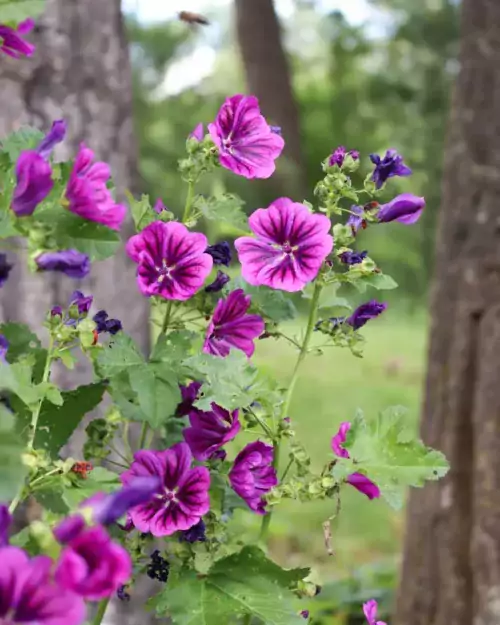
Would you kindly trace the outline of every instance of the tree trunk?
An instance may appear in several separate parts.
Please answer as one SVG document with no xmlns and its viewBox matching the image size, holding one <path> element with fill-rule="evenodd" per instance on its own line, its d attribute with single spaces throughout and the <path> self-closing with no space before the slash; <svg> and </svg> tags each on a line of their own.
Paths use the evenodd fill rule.
<svg viewBox="0 0 500 625">
<path fill-rule="evenodd" d="M 285 171 L 300 195 L 305 196 L 305 175 L 301 147 L 299 116 L 291 83 L 290 73 L 281 38 L 281 30 L 272 0 L 235 0 L 237 34 L 245 71 L 247 84 L 250 93 L 258 97 L 262 111 L 270 123 L 281 127 L 285 143 L 284 155 L 288 158 L 291 172 Z"/>
<path fill-rule="evenodd" d="M 443 451 L 451 463 L 450 473 L 444 480 L 421 491 L 413 491 L 410 498 L 403 568 L 395 619 L 396 625 L 498 625 L 500 621 L 500 208 L 500 74 L 498 63 L 500 56 L 500 30 L 491 26 L 500 23 L 500 2 L 489 0 L 463 0 L 461 62 L 454 98 L 445 162 L 442 206 L 439 222 L 426 397 L 422 417 L 422 437 L 426 443 Z"/>
</svg>

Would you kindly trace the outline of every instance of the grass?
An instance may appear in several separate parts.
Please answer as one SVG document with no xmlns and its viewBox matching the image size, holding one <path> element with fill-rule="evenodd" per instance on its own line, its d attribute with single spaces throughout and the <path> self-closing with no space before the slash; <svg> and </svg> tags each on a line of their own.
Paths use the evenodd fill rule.
<svg viewBox="0 0 500 625">
<path fill-rule="evenodd" d="M 422 315 L 397 319 L 393 310 L 381 318 L 368 324 L 363 332 L 366 338 L 364 357 L 360 359 L 353 357 L 347 350 L 329 349 L 320 357 L 310 355 L 303 365 L 301 376 L 294 395 L 289 416 L 300 439 L 306 447 L 315 466 L 321 467 L 331 455 L 330 440 L 341 422 L 351 418 L 359 406 L 368 417 L 391 405 L 403 405 L 410 409 L 410 417 L 417 428 L 426 349 L 426 322 Z M 291 501 L 279 507 L 274 515 L 271 530 L 271 546 L 274 557 L 288 566 L 309 564 L 314 561 L 318 580 L 324 583 L 361 565 L 400 552 L 404 514 L 392 512 L 383 501 L 370 501 L 349 486 L 343 488 L 341 515 L 332 525 L 334 557 L 328 556 L 325 549 L 321 523 L 334 513 L 336 503 L 332 501 L 305 504 Z M 272 340 L 260 341 L 256 355 L 256 362 L 270 370 L 285 383 L 289 378 L 297 353 L 285 342 Z M 249 519 L 249 515 L 237 515 L 247 532 L 257 532 L 256 518 Z M 300 329 L 291 327 L 291 331 Z"/>
</svg>

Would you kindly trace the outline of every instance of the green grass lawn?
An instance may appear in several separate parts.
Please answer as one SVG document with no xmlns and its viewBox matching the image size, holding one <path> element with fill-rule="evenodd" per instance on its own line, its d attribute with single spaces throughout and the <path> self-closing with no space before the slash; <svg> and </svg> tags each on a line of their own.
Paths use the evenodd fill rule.
<svg viewBox="0 0 500 625">
<path fill-rule="evenodd" d="M 403 405 L 410 409 L 409 419 L 417 426 L 426 352 L 426 323 L 423 316 L 401 318 L 394 310 L 380 319 L 373 321 L 363 329 L 366 343 L 363 359 L 354 358 L 347 349 L 327 349 L 322 357 L 312 355 L 305 361 L 291 406 L 290 416 L 294 427 L 316 466 L 322 466 L 331 455 L 330 440 L 341 421 L 351 419 L 359 406 L 368 417 L 391 405 Z M 334 513 L 334 501 L 305 504 L 297 502 L 288 502 L 275 512 L 271 530 L 273 555 L 285 565 L 309 564 L 314 560 L 316 572 L 324 583 L 361 565 L 397 553 L 400 549 L 404 513 L 393 513 L 383 501 L 369 501 L 354 489 L 347 486 L 342 491 L 342 507 L 340 519 L 333 524 L 334 557 L 327 556 L 323 541 L 322 522 Z M 256 354 L 256 362 L 266 367 L 284 382 L 288 380 L 297 355 L 286 342 L 272 340 L 260 341 Z M 257 532 L 256 519 L 244 514 L 237 516 L 248 532 Z"/>
</svg>

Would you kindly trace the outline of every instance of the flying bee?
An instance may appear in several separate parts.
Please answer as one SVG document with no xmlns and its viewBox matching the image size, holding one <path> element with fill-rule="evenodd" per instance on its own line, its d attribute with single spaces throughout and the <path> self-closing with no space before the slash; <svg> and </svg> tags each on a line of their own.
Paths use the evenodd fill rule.
<svg viewBox="0 0 500 625">
<path fill-rule="evenodd" d="M 197 24 L 206 26 L 210 24 L 209 20 L 202 15 L 193 12 L 185 11 L 181 11 L 179 14 L 179 18 L 180 20 L 192 25 Z"/>
</svg>

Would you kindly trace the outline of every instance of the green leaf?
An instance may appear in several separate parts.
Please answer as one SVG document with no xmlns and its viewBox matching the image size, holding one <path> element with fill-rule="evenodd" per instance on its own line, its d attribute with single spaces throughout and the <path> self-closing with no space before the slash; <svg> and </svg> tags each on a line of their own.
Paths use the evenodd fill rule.
<svg viewBox="0 0 500 625">
<path fill-rule="evenodd" d="M 257 309 L 262 316 L 276 322 L 280 322 L 294 319 L 297 315 L 297 310 L 291 299 L 286 296 L 283 291 L 276 290 L 263 286 L 257 287 L 249 285 L 243 278 L 239 277 L 229 283 L 230 288 L 227 292 L 242 288 L 252 299 L 252 309 Z"/>
<path fill-rule="evenodd" d="M 121 243 L 119 234 L 103 225 L 92 221 L 86 220 L 72 213 L 61 209 L 58 214 L 54 236 L 57 243 L 57 247 L 63 249 L 76 249 L 81 252 L 88 255 L 92 261 L 99 261 L 113 256 L 118 249 Z"/>
<path fill-rule="evenodd" d="M 229 410 L 246 407 L 254 401 L 258 392 L 255 386 L 257 379 L 257 370 L 248 360 L 245 354 L 238 350 L 232 350 L 226 358 L 221 358 L 208 354 L 201 354 L 188 358 L 184 363 L 187 368 L 191 370 L 192 379 L 204 380 L 201 389 L 201 396 L 195 405 L 202 410 L 210 410 L 211 403 L 214 402 Z"/>
<path fill-rule="evenodd" d="M 145 364 L 145 360 L 139 349 L 133 339 L 121 331 L 116 335 L 108 348 L 102 350 L 97 359 L 97 364 L 98 372 L 101 377 L 108 378 L 112 377 L 122 372 Z"/>
<path fill-rule="evenodd" d="M 24 451 L 24 445 L 15 431 L 15 418 L 13 414 L 0 403 L 0 501 L 9 501 L 13 499 L 22 485 L 27 473 L 27 468 L 23 465 L 21 455 Z"/>
<path fill-rule="evenodd" d="M 250 615 L 260 620 L 266 625 L 301 625 L 304 621 L 294 608 L 294 596 L 288 588 L 308 575 L 308 569 L 284 570 L 268 559 L 262 551 L 256 547 L 249 546 L 244 548 L 241 552 L 219 560 L 211 567 L 206 576 L 198 576 L 195 571 L 184 569 L 172 576 L 162 592 L 153 602 L 159 615 L 169 614 L 175 625 L 219 625 L 232 622 L 235 618 Z"/>
<path fill-rule="evenodd" d="M 356 416 L 348 433 L 344 447 L 348 450 L 356 471 L 364 473 L 377 484 L 388 503 L 395 508 L 400 508 L 403 504 L 406 486 L 420 487 L 428 480 L 436 480 L 446 475 L 449 468 L 448 462 L 442 453 L 425 446 L 420 440 L 412 435 L 408 422 L 407 411 L 400 407 L 392 407 L 379 414 L 377 418 L 367 422 L 361 412 Z M 344 462 L 338 459 L 339 468 Z M 336 478 L 340 474 L 337 468 Z"/>
<path fill-rule="evenodd" d="M 15 227 L 15 218 L 13 212 L 8 208 L 4 210 L 0 208 L 0 239 L 3 239 L 15 236 L 17 236 L 19 233 Z"/>
<path fill-rule="evenodd" d="M 397 288 L 398 285 L 393 278 L 388 275 L 380 273 L 374 273 L 372 275 L 357 277 L 350 282 L 361 292 L 365 292 L 368 285 L 371 286 L 378 290 L 391 290 Z"/>
<path fill-rule="evenodd" d="M 34 444 L 35 448 L 43 448 L 53 457 L 57 456 L 62 446 L 66 444 L 72 434 L 78 426 L 83 417 L 97 406 L 102 400 L 103 395 L 107 387 L 105 383 L 99 382 L 79 387 L 70 391 L 65 391 L 61 393 L 63 403 L 59 407 L 45 400 L 40 414 Z M 18 428 L 24 429 L 28 427 L 31 419 L 31 413 L 26 409 L 21 411 L 16 405 Z"/>
<path fill-rule="evenodd" d="M 137 233 L 141 231 L 151 223 L 157 220 L 158 216 L 155 212 L 150 203 L 149 196 L 144 194 L 141 196 L 140 200 L 135 199 L 130 193 L 127 193 L 127 199 L 129 204 L 136 229 Z"/>
<path fill-rule="evenodd" d="M 244 205 L 244 200 L 233 194 L 222 194 L 221 196 L 207 198 L 203 196 L 197 196 L 194 202 L 194 206 L 199 209 L 202 214 L 207 220 L 212 221 L 222 222 L 240 229 L 248 231 L 248 220 L 246 215 L 242 208 Z"/>
<path fill-rule="evenodd" d="M 22 355 L 28 354 L 32 351 L 40 348 L 41 344 L 39 339 L 26 324 L 9 322 L 0 324 L 0 333 L 9 341 L 9 348 L 7 354 L 7 360 L 11 363 L 15 361 Z"/>
<path fill-rule="evenodd" d="M 34 357 L 32 358 L 27 358 L 22 361 L 10 364 L 0 361 L 0 390 L 10 391 L 16 395 L 27 405 L 33 405 L 43 396 L 44 390 L 32 384 L 32 378 Z"/>
<path fill-rule="evenodd" d="M 42 132 L 35 128 L 27 126 L 21 126 L 20 128 L 1 140 L 1 145 L 2 151 L 7 153 L 11 162 L 15 163 L 22 151 L 34 149 L 40 143 L 44 136 Z M 8 16 L 17 6 L 21 11 L 24 5 L 25 11 L 31 4 L 35 10 L 37 5 L 40 5 L 39 14 L 43 9 L 44 0 L 18 0 L 15 2 L 7 0 L 0 0 L 0 22 L 3 23 L 10 21 L 21 21 L 29 17 L 33 17 L 35 15 L 27 13 L 23 16 L 19 17 L 4 17 L 4 13 Z"/>
<path fill-rule="evenodd" d="M 174 412 L 181 399 L 177 375 L 173 370 L 166 367 L 149 365 L 140 367 L 129 373 L 131 387 L 136 395 L 141 412 L 136 414 L 135 420 L 147 421 L 154 428 L 160 427 Z"/>
<path fill-rule="evenodd" d="M 179 367 L 182 363 L 189 355 L 192 349 L 193 341 L 198 335 L 192 331 L 183 330 L 170 332 L 168 335 L 160 334 L 154 347 L 150 359 L 151 362 L 167 362 L 173 367 Z"/>
</svg>

